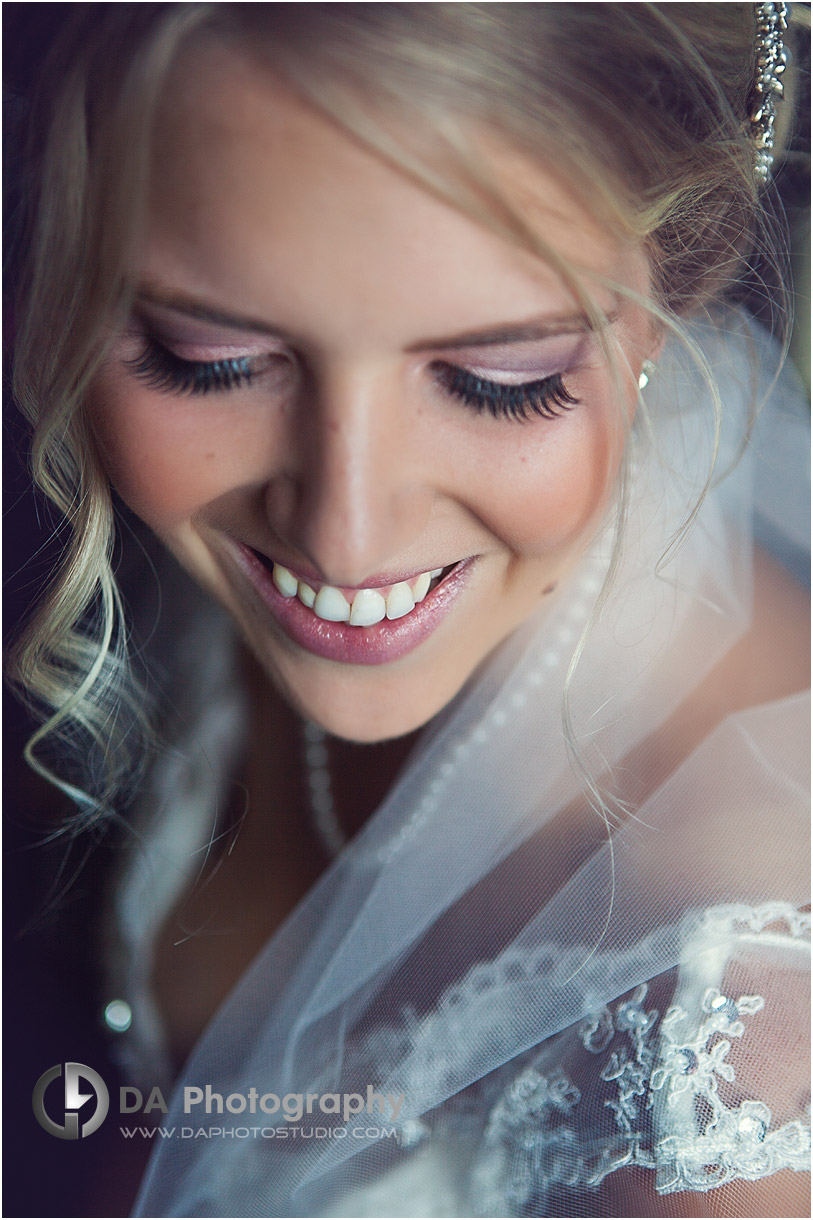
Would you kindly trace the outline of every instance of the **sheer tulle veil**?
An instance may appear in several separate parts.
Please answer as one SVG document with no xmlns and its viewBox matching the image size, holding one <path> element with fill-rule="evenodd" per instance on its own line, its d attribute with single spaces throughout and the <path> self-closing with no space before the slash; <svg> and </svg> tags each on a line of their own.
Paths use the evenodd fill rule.
<svg viewBox="0 0 813 1220">
<path fill-rule="evenodd" d="M 431 1213 L 412 1192 L 402 1214 L 463 1214 L 454 1183 L 477 1181 L 475 1206 L 492 1215 L 489 1193 L 508 1171 L 493 1137 L 492 1083 L 547 1040 L 678 966 L 702 926 L 704 949 L 724 948 L 739 912 L 788 911 L 806 900 L 807 704 L 796 697 L 727 716 L 684 757 L 655 757 L 644 746 L 750 626 L 753 536 L 792 562 L 805 542 L 807 433 L 798 387 L 787 371 L 774 380 L 779 357 L 770 339 L 738 312 L 691 329 L 722 394 L 722 432 L 716 457 L 712 393 L 688 348 L 671 340 L 644 394 L 652 427 L 635 428 L 631 488 L 618 572 L 602 597 L 616 526 L 613 517 L 570 577 L 531 620 L 496 652 L 427 731 L 387 800 L 268 944 L 212 1022 L 182 1073 L 164 1125 L 179 1132 L 157 1146 L 136 1208 L 139 1215 L 296 1215 L 375 1214 L 377 1192 L 414 1164 L 434 1183 Z M 280 1126 L 279 1115 L 185 1111 L 185 1089 L 208 1086 L 219 1095 L 365 1095 L 366 1088 L 404 1100 L 388 1121 L 397 1137 L 382 1139 L 376 1122 L 348 1123 L 339 1115 L 303 1115 L 298 1139 L 263 1136 L 258 1128 Z M 785 991 L 797 965 L 778 953 L 761 978 L 760 994 Z M 680 545 L 671 545 L 696 504 L 714 464 L 715 477 Z M 584 799 L 584 775 L 593 778 L 604 803 Z M 766 400 L 752 436 L 747 431 L 753 400 Z M 571 742 L 563 727 L 563 691 L 568 686 Z M 248 1137 L 211 1133 L 235 1127 L 256 1128 Z M 122 892 L 121 910 L 133 899 L 132 879 Z M 445 1169 L 430 1168 L 440 1147 Z"/>
</svg>

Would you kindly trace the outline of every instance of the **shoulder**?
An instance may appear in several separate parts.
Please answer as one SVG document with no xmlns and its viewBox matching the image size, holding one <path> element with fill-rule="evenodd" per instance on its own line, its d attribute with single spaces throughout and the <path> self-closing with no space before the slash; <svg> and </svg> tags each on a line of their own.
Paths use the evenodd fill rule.
<svg viewBox="0 0 813 1220">
<path fill-rule="evenodd" d="M 710 712 L 722 715 L 783 698 L 808 688 L 810 680 L 810 598 L 808 592 L 789 576 L 783 567 L 759 548 L 754 556 L 754 593 L 752 622 L 750 628 L 699 690 L 700 698 Z"/>
<path fill-rule="evenodd" d="M 750 624 L 736 643 L 696 687 L 666 722 L 638 746 L 631 760 L 638 773 L 647 777 L 645 788 L 638 795 L 642 800 L 725 725 L 731 717 L 770 705 L 780 706 L 784 700 L 807 691 L 810 685 L 810 596 L 772 557 L 759 550 L 755 553 L 753 573 L 753 602 Z M 802 717 L 801 700 L 798 710 L 785 713 L 792 719 Z"/>
</svg>

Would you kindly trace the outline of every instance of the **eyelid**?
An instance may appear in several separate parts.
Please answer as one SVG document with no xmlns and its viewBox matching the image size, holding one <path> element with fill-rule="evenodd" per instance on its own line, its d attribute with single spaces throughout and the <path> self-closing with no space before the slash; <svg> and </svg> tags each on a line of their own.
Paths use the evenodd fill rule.
<svg viewBox="0 0 813 1220">
<path fill-rule="evenodd" d="M 208 361 L 187 360 L 163 345 L 143 329 L 135 338 L 140 338 L 139 352 L 123 362 L 125 366 L 152 390 L 182 395 L 186 394 L 201 395 L 227 392 L 241 388 L 248 388 L 260 377 L 283 375 L 278 365 L 292 366 L 289 356 L 281 358 L 267 352 L 254 357 L 241 354 Z"/>
<path fill-rule="evenodd" d="M 248 365 L 253 376 L 266 372 L 276 361 L 288 359 L 285 354 L 269 351 L 267 346 L 260 346 L 256 352 L 247 352 L 243 346 L 230 349 L 220 348 L 215 352 L 209 352 L 205 355 L 194 355 L 178 349 L 179 345 L 170 346 L 154 336 L 147 333 L 145 337 L 148 345 L 159 358 L 196 368 L 239 362 Z"/>
<path fill-rule="evenodd" d="M 237 337 L 234 333 L 207 323 L 191 320 L 157 320 L 138 310 L 133 319 L 135 326 L 131 333 L 137 334 L 181 359 L 194 363 L 209 363 L 242 357 L 250 359 L 267 356 L 291 357 L 290 350 L 272 337 L 254 334 Z"/>
<path fill-rule="evenodd" d="M 531 369 L 520 371 L 488 368 L 466 364 L 456 366 L 471 374 L 484 380 L 507 386 L 514 385 L 518 386 L 543 381 L 567 371 L 558 364 L 542 368 L 537 366 Z"/>
<path fill-rule="evenodd" d="M 484 379 L 507 384 L 521 384 L 525 382 L 540 381 L 558 374 L 567 374 L 583 363 L 590 351 L 591 335 L 581 332 L 575 335 L 557 336 L 547 340 L 536 340 L 519 344 L 488 348 L 458 350 L 437 355 L 432 362 L 460 368 Z"/>
</svg>

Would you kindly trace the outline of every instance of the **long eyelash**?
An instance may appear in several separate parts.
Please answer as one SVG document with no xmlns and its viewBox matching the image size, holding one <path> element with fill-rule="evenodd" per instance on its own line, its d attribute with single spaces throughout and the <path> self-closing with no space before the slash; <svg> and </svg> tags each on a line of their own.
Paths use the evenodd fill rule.
<svg viewBox="0 0 813 1220">
<path fill-rule="evenodd" d="M 250 383 L 253 373 L 252 362 L 247 356 L 212 362 L 196 362 L 183 360 L 152 338 L 148 338 L 143 351 L 135 358 L 126 362 L 127 366 L 151 388 L 181 394 L 202 394 L 230 390 Z"/>
<path fill-rule="evenodd" d="M 526 421 L 535 416 L 550 419 L 560 416 L 579 403 L 578 399 L 571 395 L 564 385 L 561 373 L 535 381 L 509 385 L 486 380 L 467 370 L 440 363 L 433 367 L 434 374 L 445 390 L 479 412 L 487 412 L 496 418 Z"/>
</svg>

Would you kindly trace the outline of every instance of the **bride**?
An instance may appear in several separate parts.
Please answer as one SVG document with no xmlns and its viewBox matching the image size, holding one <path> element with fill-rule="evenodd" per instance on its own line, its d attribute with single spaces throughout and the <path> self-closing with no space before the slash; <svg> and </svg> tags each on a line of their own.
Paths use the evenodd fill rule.
<svg viewBox="0 0 813 1220">
<path fill-rule="evenodd" d="M 781 124 L 783 4 L 79 5 L 52 48 L 31 115 L 29 225 L 21 278 L 14 394 L 32 426 L 34 477 L 71 526 L 65 561 L 14 655 L 14 678 L 43 717 L 27 757 L 75 802 L 74 833 L 114 820 L 123 846 L 99 940 L 112 1059 L 128 1087 L 173 1093 L 135 1209 L 141 1216 L 805 1215 L 809 1142 L 806 1051 L 806 595 L 802 592 L 805 422 L 779 345 L 732 303 L 755 250 L 773 250 L 765 192 Z M 116 518 L 126 525 L 118 575 L 110 559 Z"/>
</svg>

